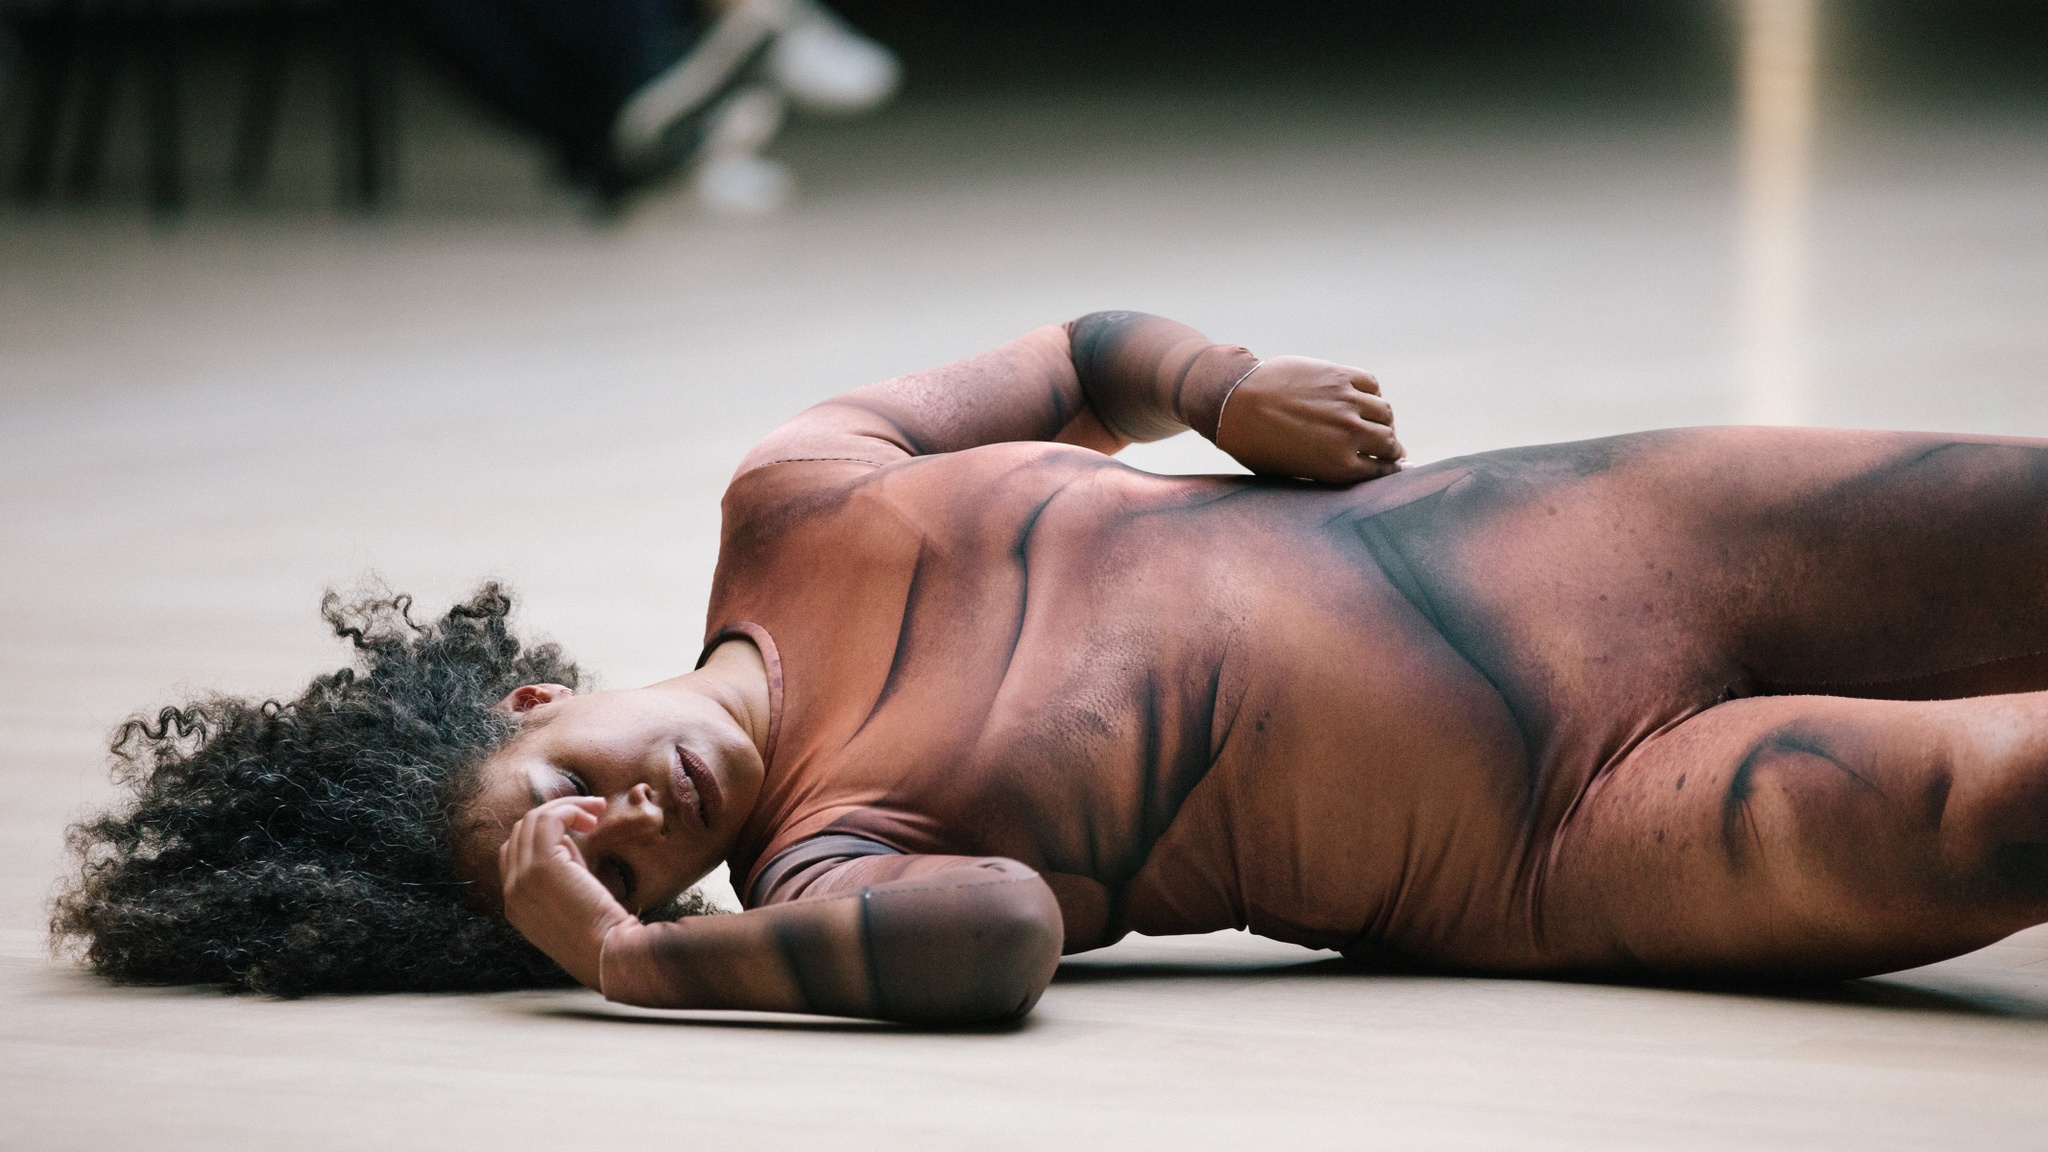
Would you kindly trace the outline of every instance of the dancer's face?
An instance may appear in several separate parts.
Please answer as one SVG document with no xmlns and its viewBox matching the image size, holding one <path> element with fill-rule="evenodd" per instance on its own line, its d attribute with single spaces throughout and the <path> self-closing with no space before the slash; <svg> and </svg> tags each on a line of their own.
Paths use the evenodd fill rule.
<svg viewBox="0 0 2048 1152">
<path fill-rule="evenodd" d="M 765 770 L 758 749 L 717 693 L 692 682 L 698 673 L 643 688 L 579 695 L 561 685 L 528 685 L 509 694 L 499 707 L 520 720 L 521 732 L 484 764 L 482 789 L 465 814 L 470 829 L 458 853 L 461 870 L 480 885 L 493 907 L 503 898 L 496 853 L 513 824 L 542 802 L 568 796 L 602 797 L 607 806 L 595 830 L 570 834 L 596 877 L 630 910 L 638 913 L 678 896 L 728 855 L 757 798 Z"/>
</svg>

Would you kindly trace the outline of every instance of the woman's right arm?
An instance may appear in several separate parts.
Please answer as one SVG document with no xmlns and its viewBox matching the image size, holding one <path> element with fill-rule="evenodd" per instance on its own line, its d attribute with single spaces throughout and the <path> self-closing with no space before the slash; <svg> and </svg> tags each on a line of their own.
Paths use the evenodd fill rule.
<svg viewBox="0 0 2048 1152">
<path fill-rule="evenodd" d="M 581 982 L 615 1001 L 647 1007 L 741 1009 L 853 1016 L 931 1025 L 987 1024 L 1017 1018 L 1033 1007 L 1057 964 L 1063 941 L 1061 913 L 1050 889 L 1034 871 L 1011 859 L 896 854 L 851 860 L 804 887 L 809 896 L 737 914 L 693 917 L 670 923 L 641 924 L 586 868 L 570 832 L 594 824 L 597 804 L 585 798 L 566 798 L 536 807 L 515 825 L 499 854 L 506 917 L 532 942 Z"/>
</svg>

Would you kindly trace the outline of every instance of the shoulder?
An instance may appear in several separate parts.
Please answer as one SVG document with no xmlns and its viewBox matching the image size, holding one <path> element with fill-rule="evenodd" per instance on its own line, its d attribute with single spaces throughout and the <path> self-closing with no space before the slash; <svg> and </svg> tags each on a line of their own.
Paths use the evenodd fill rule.
<svg viewBox="0 0 2048 1152">
<path fill-rule="evenodd" d="M 759 530 L 845 510 L 854 505 L 891 504 L 907 508 L 981 502 L 1055 487 L 1083 474 L 1101 471 L 1137 473 L 1093 449 L 1047 442 L 1011 442 L 884 463 L 858 457 L 791 457 L 752 464 L 733 478 L 722 498 L 728 529 L 740 522 Z"/>
<path fill-rule="evenodd" d="M 919 557 L 931 549 L 959 558 L 1008 550 L 1057 498 L 1091 503 L 1098 490 L 1088 477 L 1109 477 L 1108 489 L 1118 488 L 1118 477 L 1147 477 L 1091 449 L 1044 443 L 1010 443 L 914 458 L 887 465 L 841 460 L 786 460 L 755 467 L 736 478 L 726 492 L 714 592 L 714 622 L 738 618 L 795 595 L 813 601 L 815 589 L 829 584 L 835 596 L 900 585 L 915 573 Z"/>
</svg>

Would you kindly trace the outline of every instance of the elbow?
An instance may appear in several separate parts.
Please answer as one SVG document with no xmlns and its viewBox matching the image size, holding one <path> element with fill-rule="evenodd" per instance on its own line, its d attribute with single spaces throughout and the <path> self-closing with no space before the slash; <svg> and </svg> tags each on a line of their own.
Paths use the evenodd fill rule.
<svg viewBox="0 0 2048 1152">
<path fill-rule="evenodd" d="M 993 1024 L 1020 1019 L 1034 1008 L 1057 968 L 1063 950 L 1064 928 L 1060 909 L 1049 887 L 1035 874 L 1026 880 L 1007 882 L 975 925 L 976 951 L 982 959 L 968 995 L 962 998 L 959 1023 Z"/>
<path fill-rule="evenodd" d="M 985 863 L 994 877 L 940 890 L 890 891 L 891 885 L 870 889 L 864 896 L 876 1013 L 881 1018 L 931 1026 L 969 1026 L 999 1024 L 1021 1018 L 1035 1006 L 1058 964 L 1063 942 L 1062 915 L 1050 889 L 1035 873 L 1011 861 Z"/>
</svg>

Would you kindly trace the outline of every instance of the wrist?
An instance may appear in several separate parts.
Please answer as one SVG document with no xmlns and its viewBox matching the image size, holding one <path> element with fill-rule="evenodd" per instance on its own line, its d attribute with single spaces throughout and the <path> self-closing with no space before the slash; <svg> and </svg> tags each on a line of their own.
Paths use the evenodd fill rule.
<svg viewBox="0 0 2048 1152">
<path fill-rule="evenodd" d="M 590 980 L 578 979 L 589 987 L 610 999 L 608 988 L 615 987 L 618 983 L 612 970 L 617 968 L 621 957 L 630 949 L 633 932 L 643 926 L 636 917 L 629 917 L 611 922 L 600 929 Z"/>
<path fill-rule="evenodd" d="M 1221 418 L 1227 399 L 1236 386 L 1262 363 L 1247 349 L 1239 345 L 1215 344 L 1203 350 L 1189 363 L 1175 392 L 1176 413 L 1182 422 L 1212 442 L 1217 442 Z"/>
</svg>

